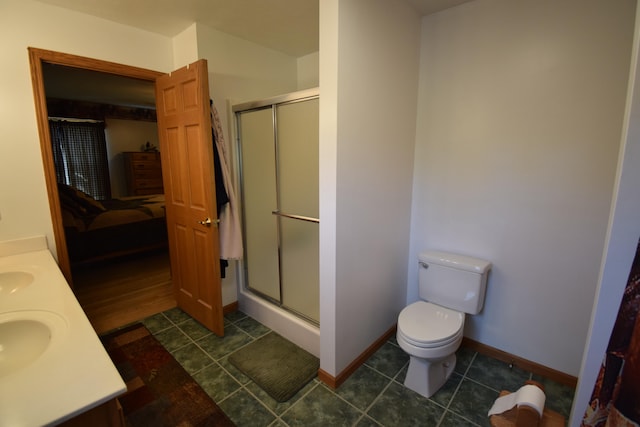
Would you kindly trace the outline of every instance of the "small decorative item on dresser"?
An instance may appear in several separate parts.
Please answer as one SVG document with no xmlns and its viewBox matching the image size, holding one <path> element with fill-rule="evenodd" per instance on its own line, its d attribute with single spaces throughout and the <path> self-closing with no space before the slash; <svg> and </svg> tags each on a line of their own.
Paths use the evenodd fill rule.
<svg viewBox="0 0 640 427">
<path fill-rule="evenodd" d="M 142 146 L 142 151 L 149 152 L 157 152 L 158 150 L 156 146 L 147 141 L 145 145 Z"/>
<path fill-rule="evenodd" d="M 160 153 L 157 151 L 149 151 L 145 152 L 123 152 L 128 194 L 136 196 L 137 195 L 162 194 L 163 190 L 162 174 Z"/>
</svg>

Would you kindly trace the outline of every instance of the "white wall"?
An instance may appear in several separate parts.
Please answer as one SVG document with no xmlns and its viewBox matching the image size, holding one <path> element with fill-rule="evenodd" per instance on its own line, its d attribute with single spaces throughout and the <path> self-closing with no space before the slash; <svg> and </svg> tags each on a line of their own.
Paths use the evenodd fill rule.
<svg viewBox="0 0 640 427">
<path fill-rule="evenodd" d="M 280 95 L 297 90 L 297 63 L 296 58 L 258 45 L 216 30 L 201 24 L 197 24 L 198 53 L 199 57 L 207 59 L 208 63 L 210 92 L 223 121 L 226 126 L 231 123 L 225 107 L 225 101 L 229 100 L 232 104 Z M 229 129 L 225 128 L 226 135 L 229 135 Z"/>
<path fill-rule="evenodd" d="M 420 33 L 420 19 L 409 5 L 399 2 L 355 0 L 347 2 L 321 2 L 321 45 L 320 54 L 321 180 L 328 179 L 328 184 L 321 184 L 321 323 L 321 368 L 331 374 L 338 374 L 396 322 L 398 313 L 405 303 L 406 277 L 406 264 L 408 249 L 411 191 Z M 336 49 L 323 52 L 324 47 L 334 43 L 335 30 L 339 36 Z M 336 207 L 335 213 L 327 212 L 325 204 Z M 324 273 L 325 267 L 331 273 L 335 264 L 335 277 Z M 336 241 L 332 252 L 327 242 Z"/>
<path fill-rule="evenodd" d="M 127 189 L 126 174 L 124 164 L 123 152 L 140 151 L 147 141 L 152 145 L 159 147 L 158 131 L 156 122 L 117 119 L 111 118 L 105 118 L 105 135 L 107 146 L 107 153 L 109 164 L 109 171 L 112 197 L 118 197 L 129 196 Z"/>
<path fill-rule="evenodd" d="M 607 246 L 603 257 L 601 273 L 589 330 L 589 337 L 584 355 L 574 402 L 570 425 L 576 427 L 580 425 L 591 396 L 618 312 L 623 293 L 626 286 L 640 235 L 640 182 L 640 70 L 638 63 L 640 48 L 640 10 L 636 10 L 635 38 L 634 43 L 632 69 L 630 78 L 624 130 L 617 173 L 615 190 L 607 238 Z"/>
<path fill-rule="evenodd" d="M 197 24 L 195 22 L 172 39 L 173 63 L 173 69 L 178 69 L 197 61 L 199 58 L 198 54 L 197 31 Z"/>
<path fill-rule="evenodd" d="M 297 90 L 301 90 L 318 87 L 319 85 L 319 52 L 313 53 L 297 58 Z"/>
<path fill-rule="evenodd" d="M 338 70 L 338 53 L 339 0 L 323 0 L 319 5 L 320 32 L 319 37 L 319 83 L 321 94 L 319 101 L 319 214 L 321 220 L 319 226 L 319 288 L 321 333 L 320 338 L 320 368 L 335 377 L 338 372 L 336 361 L 337 313 L 335 301 L 336 297 L 336 228 L 337 166 Z"/>
<path fill-rule="evenodd" d="M 424 249 L 435 248 L 485 258 L 494 263 L 482 314 L 468 318 L 465 334 L 478 341 L 572 375 L 578 375 L 603 250 L 620 138 L 632 39 L 634 0 L 604 2 L 595 0 L 537 1 L 477 0 L 423 19 L 418 116 L 409 271 L 408 303 L 417 299 L 417 254 Z"/>
<path fill-rule="evenodd" d="M 172 63 L 171 40 L 161 36 L 30 0 L 3 0 L 0 4 L 0 39 L 2 43 L 2 66 L 0 70 L 0 177 L 0 241 L 16 239 L 36 235 L 45 235 L 51 248 L 56 253 L 44 176 L 30 73 L 27 47 L 35 47 L 101 59 L 161 71 L 170 71 Z"/>
</svg>

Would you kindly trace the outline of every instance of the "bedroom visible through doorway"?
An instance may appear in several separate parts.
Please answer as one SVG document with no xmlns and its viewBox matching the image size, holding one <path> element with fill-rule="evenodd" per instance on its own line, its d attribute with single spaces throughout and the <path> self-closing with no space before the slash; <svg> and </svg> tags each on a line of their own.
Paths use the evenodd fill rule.
<svg viewBox="0 0 640 427">
<path fill-rule="evenodd" d="M 155 144 L 144 136 L 127 148 L 121 147 L 122 131 L 116 138 L 118 143 L 109 155 L 112 193 L 119 196 L 117 201 L 96 200 L 90 195 L 72 186 L 61 188 L 56 177 L 56 169 L 48 125 L 49 117 L 104 120 L 112 131 L 126 123 L 148 123 L 150 128 L 156 130 L 154 80 L 160 73 L 97 60 L 30 48 L 34 92 L 57 254 L 59 265 L 96 330 L 101 333 L 175 306 L 169 263 L 161 188 L 159 194 L 145 193 L 141 196 L 131 198 L 127 191 L 123 156 L 121 152 L 130 151 L 141 152 Z M 113 220 L 122 222 L 125 217 L 147 219 L 149 226 L 137 227 L 141 238 L 125 231 L 120 237 L 103 227 Z M 81 236 L 86 231 L 103 234 L 74 240 L 69 238 Z M 92 170 L 88 168 L 75 172 L 81 177 Z M 138 96 L 146 92 L 147 100 Z M 111 213 L 115 214 L 109 219 L 105 213 Z M 158 170 L 160 183 L 162 173 Z"/>
<path fill-rule="evenodd" d="M 98 334 L 106 332 L 176 306 L 171 280 L 168 250 L 162 249 L 94 263 L 74 269 L 74 292 L 87 316 Z"/>
</svg>

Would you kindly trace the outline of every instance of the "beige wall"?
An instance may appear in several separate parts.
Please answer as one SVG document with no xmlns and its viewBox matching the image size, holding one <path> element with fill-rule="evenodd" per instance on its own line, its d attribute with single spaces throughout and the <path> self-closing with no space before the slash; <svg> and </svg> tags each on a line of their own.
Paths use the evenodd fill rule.
<svg viewBox="0 0 640 427">
<path fill-rule="evenodd" d="M 483 313 L 467 318 L 466 335 L 483 343 L 576 376 L 583 353 L 604 244 L 620 141 L 629 70 L 635 1 L 604 2 L 596 0 L 535 1 L 477 0 L 423 19 L 421 71 L 415 162 L 411 243 L 409 262 L 409 301 L 417 299 L 417 253 L 428 248 L 447 250 L 485 258 L 493 262 Z"/>
<path fill-rule="evenodd" d="M 0 5 L 0 37 L 3 41 L 3 66 L 0 72 L 0 109 L 3 115 L 3 124 L 0 129 L 0 240 L 10 240 L 33 235 L 45 235 L 54 253 L 55 248 L 37 129 L 27 50 L 29 46 L 96 58 L 161 71 L 170 71 L 202 58 L 208 59 L 211 94 L 221 115 L 226 136 L 229 156 L 232 151 L 232 119 L 228 109 L 232 103 L 297 91 L 300 77 L 306 81 L 317 80 L 317 73 L 307 66 L 298 71 L 297 59 L 282 54 L 194 23 L 173 39 L 68 10 L 28 0 L 5 0 Z M 223 301 L 226 305 L 236 300 L 236 281 L 233 264 L 223 284 Z M 21 182 L 20 187 L 12 184 L 16 182 Z"/>
<path fill-rule="evenodd" d="M 30 74 L 27 47 L 34 47 L 96 58 L 161 71 L 172 70 L 171 40 L 158 35 L 29 0 L 3 0 L 0 6 L 0 35 L 3 65 L 0 69 L 0 114 L 1 119 L 0 132 L 0 240 L 9 240 L 36 235 L 45 235 L 51 248 L 55 251 L 51 219 L 46 191 Z"/>
</svg>

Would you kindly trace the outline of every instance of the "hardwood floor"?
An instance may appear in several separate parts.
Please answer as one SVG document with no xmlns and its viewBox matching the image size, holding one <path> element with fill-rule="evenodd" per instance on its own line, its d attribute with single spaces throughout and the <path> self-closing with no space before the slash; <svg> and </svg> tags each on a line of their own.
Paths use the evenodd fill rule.
<svg viewBox="0 0 640 427">
<path fill-rule="evenodd" d="M 97 333 L 100 334 L 142 319 L 153 314 L 175 307 L 176 303 L 173 293 L 168 251 L 162 250 L 83 266 L 73 269 L 73 278 L 74 292 L 82 307 Z"/>
</svg>

